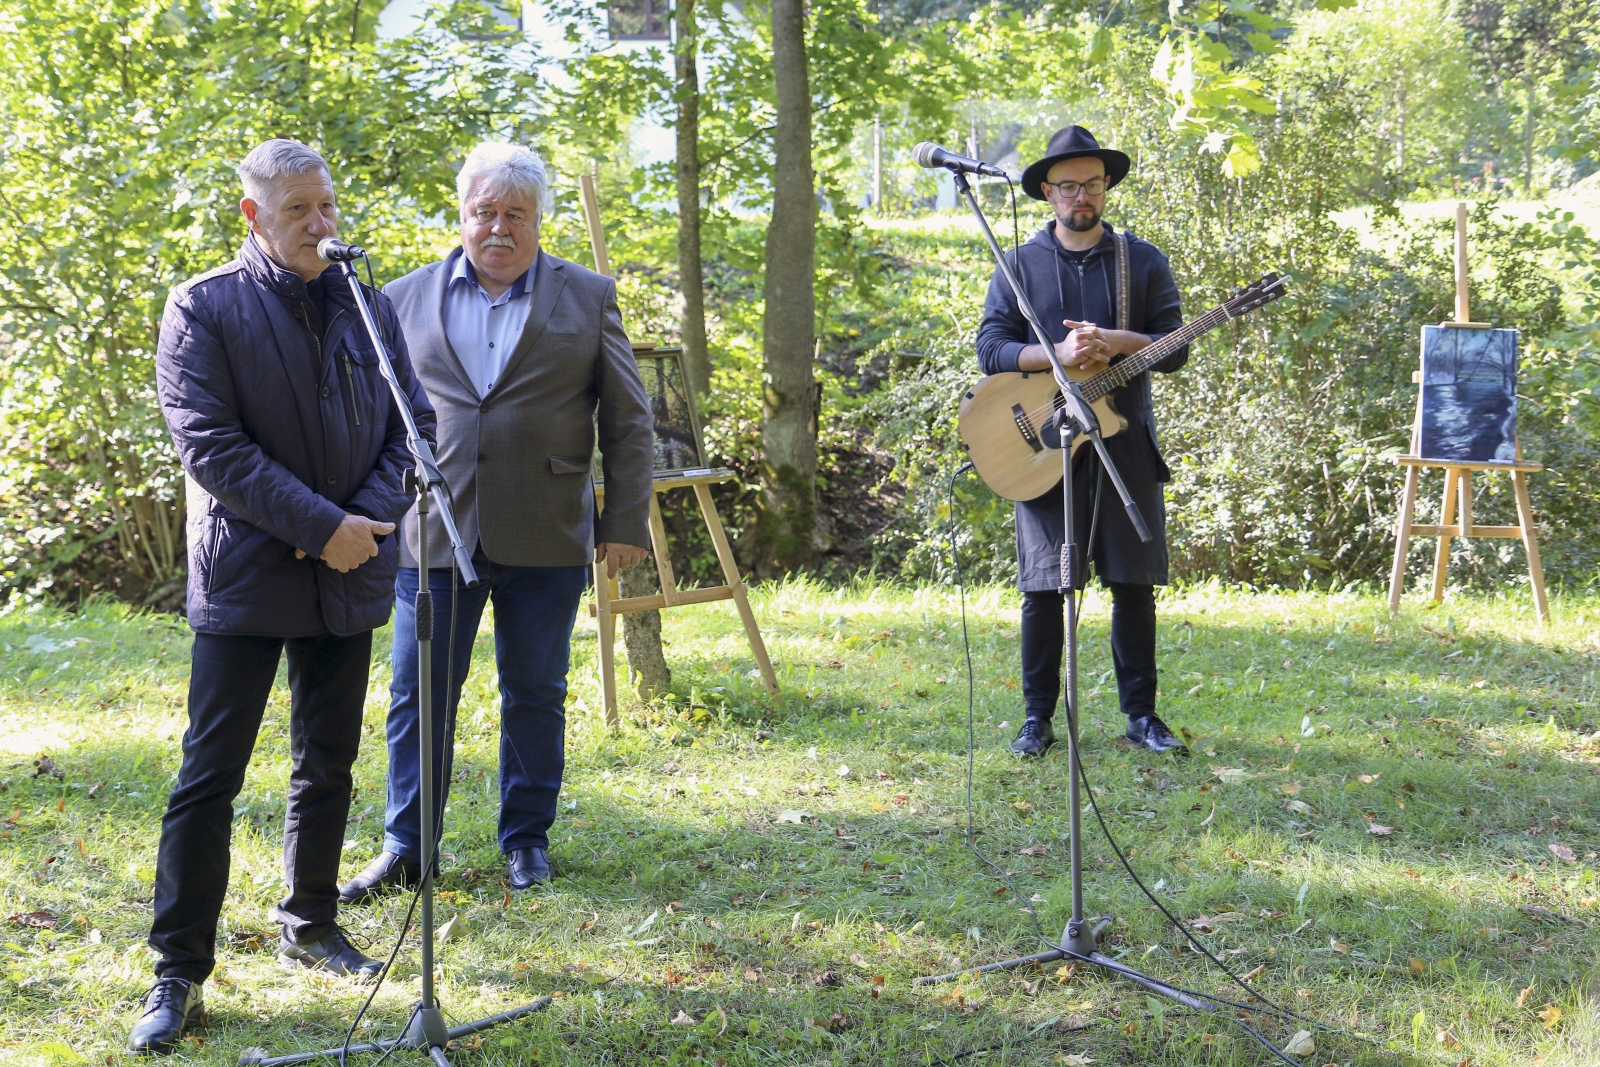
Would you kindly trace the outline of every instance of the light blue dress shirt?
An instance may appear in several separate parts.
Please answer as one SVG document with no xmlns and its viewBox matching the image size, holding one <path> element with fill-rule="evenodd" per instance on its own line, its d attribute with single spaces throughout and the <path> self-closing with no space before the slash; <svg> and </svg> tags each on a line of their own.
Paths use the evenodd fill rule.
<svg viewBox="0 0 1600 1067">
<path fill-rule="evenodd" d="M 488 396 L 505 367 L 523 332 L 531 307 L 531 295 L 537 262 L 497 298 L 492 298 L 479 282 L 475 270 L 462 249 L 457 249 L 454 253 L 443 309 L 445 331 L 450 344 L 481 398 Z"/>
</svg>

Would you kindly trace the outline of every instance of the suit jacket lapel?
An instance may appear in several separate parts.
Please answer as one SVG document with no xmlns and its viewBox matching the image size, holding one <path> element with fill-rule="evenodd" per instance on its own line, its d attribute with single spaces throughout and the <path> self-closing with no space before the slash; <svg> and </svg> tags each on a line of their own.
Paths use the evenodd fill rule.
<svg viewBox="0 0 1600 1067">
<path fill-rule="evenodd" d="M 443 363 L 458 379 L 471 395 L 478 396 L 477 388 L 450 344 L 444 321 L 444 306 L 455 253 L 438 264 L 430 281 L 432 287 L 428 306 L 435 310 L 431 318 L 429 334 L 426 340 L 429 349 L 441 353 Z"/>
<path fill-rule="evenodd" d="M 566 283 L 562 265 L 541 250 L 538 260 L 528 317 L 516 348 L 496 382 L 495 389 L 508 382 L 543 334 Z"/>
</svg>

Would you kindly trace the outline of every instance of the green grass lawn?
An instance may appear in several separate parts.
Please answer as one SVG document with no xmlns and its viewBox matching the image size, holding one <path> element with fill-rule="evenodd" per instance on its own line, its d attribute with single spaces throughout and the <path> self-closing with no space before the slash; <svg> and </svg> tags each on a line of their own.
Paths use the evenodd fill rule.
<svg viewBox="0 0 1600 1067">
<path fill-rule="evenodd" d="M 1020 901 L 964 845 L 967 710 L 957 602 L 952 591 L 867 585 L 836 591 L 798 583 L 760 588 L 755 598 L 784 687 L 782 707 L 761 694 L 731 605 L 677 610 L 665 622 L 677 699 L 629 711 L 615 733 L 598 723 L 592 623 L 584 619 L 575 648 L 567 783 L 553 837 L 554 885 L 510 899 L 495 841 L 497 729 L 489 631 L 480 634 L 462 715 L 438 922 L 463 916 L 467 930 L 440 945 L 441 1000 L 458 1021 L 554 994 L 552 1007 L 457 1053 L 457 1063 L 684 1064 L 1265 1064 L 1273 1061 L 1225 1017 L 1188 1015 L 1095 973 L 1015 972 L 914 990 L 913 978 L 1037 950 L 1027 900 L 1052 939 L 1067 916 L 1065 752 L 1023 764 L 1005 752 L 1019 715 L 1017 595 L 981 589 L 968 600 L 977 686 L 974 809 L 978 845 L 1016 879 Z M 1461 599 L 1391 621 L 1375 597 L 1240 593 L 1206 588 L 1168 594 L 1161 604 L 1162 713 L 1195 748 L 1181 763 L 1121 747 L 1103 595 L 1090 594 L 1085 625 L 1084 758 L 1102 809 L 1148 885 L 1268 998 L 1370 1039 L 1319 1033 L 1305 1063 L 1593 1066 L 1600 1062 L 1596 855 L 1600 842 L 1600 710 L 1595 709 L 1600 600 L 1557 598 L 1555 624 L 1539 629 L 1523 599 Z M 188 634 L 183 622 L 102 604 L 78 614 L 21 611 L 0 618 L 0 1060 L 115 1064 L 152 965 L 145 945 L 158 827 L 183 731 Z M 287 768 L 287 693 L 276 690 L 238 813 L 219 969 L 206 988 L 209 1022 L 177 1058 L 230 1065 L 247 1045 L 285 1052 L 335 1044 L 365 992 L 351 982 L 279 969 L 265 910 L 281 894 L 279 850 Z M 1242 998 L 1159 918 L 1094 831 L 1085 843 L 1089 908 L 1116 916 L 1105 950 L 1176 984 Z M 381 840 L 388 652 L 374 667 L 344 869 L 358 871 Z M 393 1032 L 416 994 L 416 954 L 406 950 L 363 1036 Z M 405 904 L 395 898 L 343 918 L 379 946 L 394 938 Z M 1266 1034 L 1286 1041 L 1299 1026 L 1253 1017 Z"/>
</svg>

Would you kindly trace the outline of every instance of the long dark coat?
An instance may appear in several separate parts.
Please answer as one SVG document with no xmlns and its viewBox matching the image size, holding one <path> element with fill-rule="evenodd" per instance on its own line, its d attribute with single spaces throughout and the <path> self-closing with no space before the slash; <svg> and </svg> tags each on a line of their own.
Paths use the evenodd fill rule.
<svg viewBox="0 0 1600 1067">
<path fill-rule="evenodd" d="M 1159 449 L 1148 374 L 1141 375 L 1112 395 L 1113 404 L 1129 421 L 1129 430 L 1106 438 L 1107 448 L 1154 538 L 1142 544 L 1090 445 L 1085 445 L 1074 476 L 1074 521 L 1077 537 L 1103 581 L 1164 585 L 1168 579 L 1163 484 L 1172 478 Z M 1080 267 L 1070 259 L 1054 236 L 1052 223 L 1020 248 L 1020 273 L 1028 298 L 1053 342 L 1065 339 L 1064 319 L 1116 327 L 1114 245 L 1110 227 Z M 1015 516 L 1019 586 L 1024 593 L 1061 589 L 1060 558 L 1065 529 L 1061 486 L 1032 501 L 1017 502 Z M 1129 328 L 1157 339 L 1182 325 L 1179 294 L 1165 255 L 1153 245 L 1129 234 L 1130 295 Z M 984 375 L 1016 370 L 1019 352 L 1034 341 L 1006 280 L 997 272 L 991 282 L 977 339 L 978 360 Z M 1186 345 L 1154 368 L 1169 373 L 1180 369 L 1189 357 Z M 1090 538 L 1095 493 L 1100 497 L 1099 519 Z M 1007 255 L 1017 268 L 1017 252 Z"/>
<path fill-rule="evenodd" d="M 411 502 L 401 482 L 410 460 L 405 431 L 347 284 L 329 270 L 326 324 L 320 336 L 311 326 L 318 319 L 301 278 L 270 261 L 251 236 L 235 260 L 175 287 L 168 296 L 157 352 L 157 384 L 162 410 L 188 479 L 188 619 L 198 633 L 283 637 L 354 634 L 380 626 L 390 614 L 399 555 L 398 537 L 384 538 L 377 556 L 344 575 L 319 563 L 321 552 L 347 512 L 397 524 Z M 413 372 L 389 299 L 370 290 L 398 374 L 424 436 L 433 439 L 434 412 Z"/>
</svg>

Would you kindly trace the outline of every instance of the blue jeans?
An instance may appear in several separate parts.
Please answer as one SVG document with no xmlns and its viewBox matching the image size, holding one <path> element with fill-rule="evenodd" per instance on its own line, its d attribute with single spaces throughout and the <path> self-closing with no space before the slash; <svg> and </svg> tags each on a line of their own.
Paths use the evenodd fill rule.
<svg viewBox="0 0 1600 1067">
<path fill-rule="evenodd" d="M 501 693 L 501 807 L 498 836 L 502 853 L 525 847 L 548 847 L 548 831 L 553 822 L 564 770 L 564 712 L 571 632 L 588 574 L 588 567 L 509 567 L 491 563 L 480 550 L 473 559 L 481 581 L 477 589 L 451 588 L 452 570 L 429 569 L 429 583 L 435 603 L 432 654 L 434 793 L 441 812 L 447 796 L 453 739 L 445 735 L 447 701 L 455 708 L 471 664 L 473 642 L 486 602 L 494 605 L 496 662 Z M 390 763 L 384 850 L 421 862 L 419 716 L 415 603 L 419 569 L 402 567 L 397 574 L 391 706 L 386 724 Z M 459 596 L 452 693 L 445 694 L 450 664 L 450 617 L 452 593 Z"/>
</svg>

